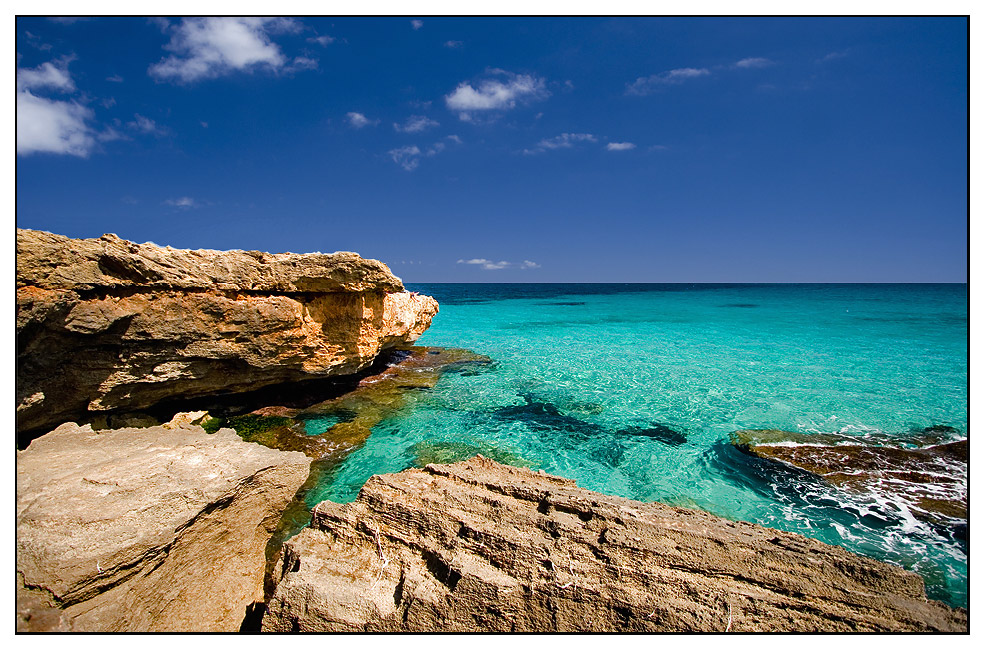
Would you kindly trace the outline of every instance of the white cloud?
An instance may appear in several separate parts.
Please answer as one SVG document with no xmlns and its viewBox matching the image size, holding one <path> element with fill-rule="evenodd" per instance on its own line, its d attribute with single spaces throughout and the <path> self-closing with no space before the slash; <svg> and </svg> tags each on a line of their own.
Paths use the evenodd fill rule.
<svg viewBox="0 0 985 650">
<path fill-rule="evenodd" d="M 174 53 L 149 67 L 149 72 L 154 78 L 184 82 L 193 82 L 201 79 L 212 78 L 235 71 L 249 71 L 264 66 L 274 70 L 282 69 L 288 61 L 275 43 L 271 42 L 269 35 L 275 33 L 297 31 L 301 26 L 291 19 L 238 17 L 230 18 L 207 18 L 187 18 L 174 28 L 171 40 L 164 48 Z"/>
<path fill-rule="evenodd" d="M 413 171 L 419 165 L 421 154 L 420 149 L 416 146 L 407 146 L 387 151 L 393 161 L 408 171 Z"/>
<path fill-rule="evenodd" d="M 541 140 L 534 149 L 525 149 L 522 153 L 529 154 L 535 154 L 544 152 L 549 150 L 566 149 L 573 148 L 577 143 L 586 142 L 597 142 L 597 138 L 594 135 L 585 133 L 564 133 L 553 138 Z"/>
<path fill-rule="evenodd" d="M 445 138 L 456 143 L 457 144 L 462 144 L 462 141 L 460 137 L 456 135 L 449 135 Z"/>
<path fill-rule="evenodd" d="M 752 57 L 740 60 L 735 63 L 735 67 L 742 68 L 759 68 L 773 65 L 773 63 L 770 59 L 757 57 Z"/>
<path fill-rule="evenodd" d="M 182 209 L 189 209 L 201 206 L 192 197 L 181 197 L 176 199 L 169 199 L 164 201 L 164 205 L 168 205 Z"/>
<path fill-rule="evenodd" d="M 478 265 L 485 270 L 499 270 L 507 268 L 517 268 L 522 270 L 540 268 L 540 264 L 529 260 L 525 260 L 519 263 L 515 263 L 507 261 L 501 261 L 497 262 L 483 258 L 476 258 L 472 259 L 458 259 L 457 264 Z"/>
<path fill-rule="evenodd" d="M 415 30 L 419 30 L 423 25 L 423 21 L 415 19 L 416 20 L 411 20 L 411 24 L 413 29 Z"/>
<path fill-rule="evenodd" d="M 375 125 L 379 123 L 379 120 L 369 120 L 364 114 L 357 112 L 348 112 L 347 117 L 351 126 L 358 129 L 370 125 Z"/>
<path fill-rule="evenodd" d="M 116 83 L 121 83 L 124 81 L 123 77 L 117 74 L 111 76 L 106 78 L 106 81 L 108 81 Z"/>
<path fill-rule="evenodd" d="M 64 57 L 53 62 L 46 62 L 34 69 L 17 69 L 17 90 L 26 90 L 49 89 L 63 92 L 73 92 L 76 88 L 74 83 L 68 71 L 68 65 L 75 57 Z"/>
<path fill-rule="evenodd" d="M 438 122 L 423 116 L 414 115 L 409 117 L 403 125 L 394 123 L 394 129 L 399 132 L 411 133 L 415 133 L 423 131 L 429 128 L 439 126 Z"/>
<path fill-rule="evenodd" d="M 629 142 L 611 142 L 606 145 L 606 149 L 609 151 L 623 151 L 630 150 L 636 148 L 636 144 Z"/>
<path fill-rule="evenodd" d="M 311 37 L 305 40 L 310 43 L 316 43 L 324 47 L 334 42 L 336 39 L 333 37 L 325 35 L 321 35 L 323 36 Z"/>
<path fill-rule="evenodd" d="M 59 92 L 73 92 L 76 88 L 66 67 L 73 58 L 63 58 L 53 62 L 47 62 L 33 69 L 17 69 L 16 115 L 16 127 L 17 153 L 23 155 L 35 153 L 55 153 L 86 157 L 96 145 L 97 140 L 88 122 L 95 116 L 91 109 L 74 101 L 63 101 L 38 96 L 31 91 L 52 90 Z"/>
<path fill-rule="evenodd" d="M 461 82 L 453 92 L 445 96 L 446 105 L 451 110 L 459 112 L 460 120 L 469 121 L 474 111 L 501 111 L 514 108 L 518 101 L 532 101 L 546 98 L 550 93 L 546 90 L 544 79 L 526 75 L 518 75 L 501 70 L 491 70 L 490 73 L 505 76 L 505 81 L 487 78 L 478 83 L 478 87 L 474 87 L 468 82 Z"/>
<path fill-rule="evenodd" d="M 90 127 L 87 122 L 94 117 L 92 110 L 75 102 L 59 101 L 36 96 L 26 90 L 18 90 L 16 100 L 17 124 L 17 154 L 26 154 L 47 152 L 87 157 L 96 143 Z"/>
<path fill-rule="evenodd" d="M 662 86 L 680 84 L 689 79 L 705 76 L 711 74 L 707 68 L 680 68 L 645 77 L 640 77 L 631 84 L 627 84 L 626 94 L 633 95 L 647 95 L 657 91 Z"/>
<path fill-rule="evenodd" d="M 444 43 L 444 46 L 450 49 L 457 49 L 463 47 L 463 42 L 455 40 L 449 40 Z"/>
<path fill-rule="evenodd" d="M 139 114 L 135 114 L 135 120 L 126 123 L 126 126 L 131 129 L 141 133 L 157 135 L 163 135 L 166 131 L 161 127 L 157 125 L 155 121 Z"/>
</svg>

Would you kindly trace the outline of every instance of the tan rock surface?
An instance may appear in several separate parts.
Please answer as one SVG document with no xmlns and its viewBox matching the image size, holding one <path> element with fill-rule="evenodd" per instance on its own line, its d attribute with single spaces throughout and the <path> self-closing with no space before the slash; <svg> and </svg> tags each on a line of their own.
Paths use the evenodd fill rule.
<svg viewBox="0 0 985 650">
<path fill-rule="evenodd" d="M 426 330 L 439 307 L 431 297 L 407 293 L 383 263 L 346 253 L 296 255 L 237 251 L 190 251 L 129 242 L 110 234 L 98 239 L 76 240 L 39 231 L 17 230 L 17 423 L 19 431 L 32 430 L 103 411 L 140 410 L 166 399 L 244 391 L 278 383 L 353 373 L 369 365 L 382 349 L 413 342 Z"/>
<path fill-rule="evenodd" d="M 229 428 L 210 435 L 198 426 L 133 428 L 98 432 L 69 423 L 35 440 L 17 457 L 17 626 L 19 631 L 237 631 L 249 606 L 263 599 L 265 547 L 285 508 L 306 478 L 310 461 L 304 454 L 279 451 L 244 442 Z"/>
<path fill-rule="evenodd" d="M 881 631 L 967 630 L 967 613 L 925 598 L 922 580 L 916 574 L 793 534 L 726 520 L 702 512 L 606 496 L 576 487 L 572 481 L 505 466 L 480 457 L 468 461 L 371 478 L 353 504 L 322 503 L 314 509 L 312 525 L 285 544 L 282 576 L 262 622 L 264 631 Z"/>
</svg>

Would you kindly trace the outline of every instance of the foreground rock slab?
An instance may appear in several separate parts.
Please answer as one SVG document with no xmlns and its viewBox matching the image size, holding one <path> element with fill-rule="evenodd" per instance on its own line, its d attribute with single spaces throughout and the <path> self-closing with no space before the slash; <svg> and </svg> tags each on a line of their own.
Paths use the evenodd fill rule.
<svg viewBox="0 0 985 650">
<path fill-rule="evenodd" d="M 315 508 L 311 525 L 285 544 L 282 575 L 261 625 L 267 631 L 964 631 L 968 613 L 925 598 L 922 580 L 916 574 L 793 534 L 725 520 L 702 512 L 611 497 L 578 488 L 573 481 L 502 465 L 479 456 L 467 461 L 372 477 L 353 504 L 322 503 Z"/>
<path fill-rule="evenodd" d="M 198 426 L 132 428 L 97 432 L 69 423 L 35 440 L 17 457 L 17 630 L 22 631 L 238 631 L 249 606 L 263 600 L 264 548 L 284 509 L 307 477 L 310 459 L 300 453 L 278 451 L 242 441 L 230 428 L 210 435 Z"/>
<path fill-rule="evenodd" d="M 433 298 L 404 291 L 401 281 L 381 262 L 363 259 L 354 253 L 271 254 L 254 251 L 184 250 L 130 242 L 109 234 L 96 239 L 73 239 L 41 231 L 17 230 L 17 428 L 23 432 L 83 418 L 85 413 L 143 409 L 164 400 L 244 391 L 278 383 L 354 373 L 370 365 L 382 349 L 414 342 L 427 328 L 439 307 Z"/>
</svg>

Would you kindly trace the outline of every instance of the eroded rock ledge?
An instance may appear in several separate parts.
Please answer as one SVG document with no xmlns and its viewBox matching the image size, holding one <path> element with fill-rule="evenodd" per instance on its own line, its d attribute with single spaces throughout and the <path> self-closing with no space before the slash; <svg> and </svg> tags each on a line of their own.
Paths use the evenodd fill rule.
<svg viewBox="0 0 985 650">
<path fill-rule="evenodd" d="M 87 412 L 142 409 L 168 398 L 202 396 L 256 389 L 271 384 L 353 373 L 369 365 L 382 349 L 415 341 L 426 330 L 439 307 L 434 299 L 404 291 L 401 281 L 381 262 L 363 259 L 354 253 L 306 254 L 176 249 L 126 241 L 113 235 L 79 240 L 44 232 L 17 230 L 17 430 L 36 430 L 79 418 Z"/>
<path fill-rule="evenodd" d="M 210 435 L 196 425 L 177 425 L 96 432 L 69 422 L 35 440 L 17 457 L 17 631 L 237 631 L 250 608 L 262 603 L 266 545 L 284 510 L 308 475 L 310 460 L 302 453 L 278 451 L 243 441 L 229 428 Z"/>
<path fill-rule="evenodd" d="M 811 631 L 966 631 L 968 613 L 925 598 L 923 581 L 914 573 L 794 534 L 726 520 L 702 512 L 606 496 L 576 487 L 573 481 L 501 465 L 479 456 L 467 461 L 372 477 L 353 504 L 322 503 L 315 508 L 311 525 L 286 543 L 281 578 L 262 622 L 265 631 Z"/>
</svg>

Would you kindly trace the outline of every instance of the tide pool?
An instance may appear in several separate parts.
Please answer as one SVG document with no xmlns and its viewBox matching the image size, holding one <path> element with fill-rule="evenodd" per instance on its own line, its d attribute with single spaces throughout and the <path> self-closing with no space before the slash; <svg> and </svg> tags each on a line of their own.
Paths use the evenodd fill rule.
<svg viewBox="0 0 985 650">
<path fill-rule="evenodd" d="M 954 605 L 967 605 L 967 529 L 934 526 L 915 519 L 905 506 L 874 495 L 852 494 L 752 459 L 729 444 L 729 434 L 740 429 L 773 429 L 812 434 L 915 436 L 929 426 L 955 428 L 954 440 L 967 437 L 967 285 L 745 285 L 407 284 L 408 289 L 436 297 L 442 309 L 418 345 L 466 348 L 491 358 L 492 363 L 443 374 L 437 384 L 376 425 L 363 446 L 349 455 L 306 500 L 351 501 L 371 474 L 401 471 L 445 450 L 474 450 L 576 480 L 579 486 L 624 497 L 704 509 L 721 516 L 799 533 L 917 571 L 926 581 L 930 595 Z"/>
</svg>

